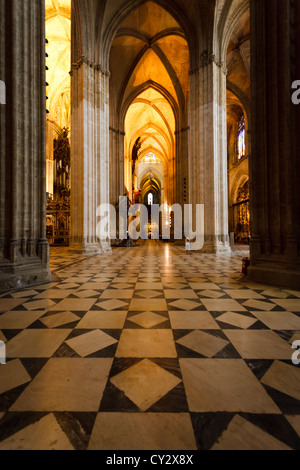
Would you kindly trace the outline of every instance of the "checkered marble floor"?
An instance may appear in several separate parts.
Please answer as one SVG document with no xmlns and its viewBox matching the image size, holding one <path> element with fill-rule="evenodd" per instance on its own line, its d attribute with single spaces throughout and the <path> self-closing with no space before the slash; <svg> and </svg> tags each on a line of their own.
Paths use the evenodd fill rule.
<svg viewBox="0 0 300 470">
<path fill-rule="evenodd" d="M 150 450 L 259 449 L 300 449 L 300 367 L 292 364 L 292 342 L 300 339 L 300 292 L 247 282 L 241 274 L 241 260 L 245 253 L 242 249 L 227 255 L 186 255 L 183 247 L 150 241 L 138 247 L 114 249 L 112 255 L 90 256 L 77 255 L 66 249 L 52 249 L 51 266 L 54 272 L 52 283 L 0 296 L 0 339 L 6 343 L 7 365 L 0 365 L 0 449 Z"/>
</svg>

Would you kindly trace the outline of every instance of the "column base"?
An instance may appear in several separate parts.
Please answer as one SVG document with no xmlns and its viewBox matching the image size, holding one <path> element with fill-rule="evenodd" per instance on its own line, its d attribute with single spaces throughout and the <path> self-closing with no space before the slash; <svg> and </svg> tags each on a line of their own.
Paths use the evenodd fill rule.
<svg viewBox="0 0 300 470">
<path fill-rule="evenodd" d="M 112 250 L 109 242 L 102 242 L 98 244 L 90 244 L 72 243 L 71 241 L 69 249 L 71 250 L 81 254 L 91 255 L 110 254 L 112 253 Z"/>
<path fill-rule="evenodd" d="M 205 236 L 204 243 L 203 245 L 203 240 L 198 242 L 193 242 L 191 249 L 193 251 L 198 251 L 204 254 L 214 254 L 231 253 L 232 250 L 229 241 L 229 236 Z"/>
<path fill-rule="evenodd" d="M 231 249 L 230 245 L 226 245 L 222 244 L 223 245 L 215 245 L 205 244 L 203 248 L 201 249 L 201 253 L 206 254 L 227 254 L 231 253 L 232 249 Z"/>
<path fill-rule="evenodd" d="M 281 287 L 300 290 L 300 274 L 299 265 L 296 269 L 287 268 L 283 268 L 279 266 L 271 266 L 261 265 L 259 266 L 250 266 L 247 271 L 247 279 L 256 282 L 273 285 L 279 287 Z"/>
<path fill-rule="evenodd" d="M 11 290 L 22 289 L 28 287 L 45 284 L 51 282 L 52 278 L 51 272 L 48 267 L 44 267 L 40 264 L 30 264 L 26 265 L 12 266 L 0 268 L 0 292 L 10 291 Z"/>
</svg>

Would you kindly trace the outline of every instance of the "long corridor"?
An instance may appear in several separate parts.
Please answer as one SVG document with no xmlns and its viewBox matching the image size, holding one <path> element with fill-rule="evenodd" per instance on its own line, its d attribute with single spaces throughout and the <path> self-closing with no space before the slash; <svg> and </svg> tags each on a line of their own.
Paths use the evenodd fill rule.
<svg viewBox="0 0 300 470">
<path fill-rule="evenodd" d="M 184 247 L 150 241 L 140 246 L 113 249 L 113 254 L 87 257 L 64 249 L 51 249 L 53 281 L 49 284 L 0 296 L 0 340 L 5 342 L 7 363 L 0 366 L 0 449 L 137 450 L 300 449 L 300 366 L 291 362 L 297 355 L 292 343 L 300 338 L 300 291 L 291 291 L 247 282 L 241 272 L 242 259 L 247 253 L 247 247 L 224 255 L 185 254 Z"/>
</svg>

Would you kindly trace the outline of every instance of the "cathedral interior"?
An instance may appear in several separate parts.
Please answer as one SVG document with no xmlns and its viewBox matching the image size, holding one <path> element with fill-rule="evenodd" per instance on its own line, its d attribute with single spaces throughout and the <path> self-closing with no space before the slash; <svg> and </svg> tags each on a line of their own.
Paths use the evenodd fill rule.
<svg viewBox="0 0 300 470">
<path fill-rule="evenodd" d="M 0 78 L 1 82 L 0 135 L 0 450 L 153 450 L 166 451 L 235 450 L 300 450 L 300 300 L 300 107 L 291 103 L 292 83 L 300 77 L 297 47 L 300 43 L 300 0 L 54 0 L 0 0 Z M 149 214 L 148 240 L 127 238 L 98 236 L 99 206 L 108 205 L 118 212 L 120 197 L 126 197 L 128 208 L 144 204 Z M 173 207 L 204 206 L 203 243 L 196 241 L 187 252 L 184 238 L 175 239 Z M 154 205 L 163 207 L 158 226 L 159 239 L 155 239 L 151 210 Z M 170 230 L 168 241 L 162 236 L 164 227 Z"/>
</svg>

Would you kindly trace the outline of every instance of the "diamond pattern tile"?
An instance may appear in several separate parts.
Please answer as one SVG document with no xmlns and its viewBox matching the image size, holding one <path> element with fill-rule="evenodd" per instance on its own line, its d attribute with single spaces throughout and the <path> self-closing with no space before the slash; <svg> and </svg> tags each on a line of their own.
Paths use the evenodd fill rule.
<svg viewBox="0 0 300 470">
<path fill-rule="evenodd" d="M 300 365 L 292 364 L 293 342 L 300 339 L 300 291 L 276 288 L 247 281 L 241 274 L 241 259 L 249 254 L 248 247 L 241 247 L 229 254 L 212 255 L 194 252 L 192 256 L 186 256 L 184 246 L 148 241 L 131 249 L 115 248 L 110 255 L 86 256 L 64 248 L 51 248 L 51 268 L 58 277 L 50 283 L 0 295 L 0 340 L 6 343 L 7 363 L 0 366 L 0 449 L 103 450 L 157 449 L 162 451 L 251 449 L 300 450 Z"/>
<path fill-rule="evenodd" d="M 181 380 L 155 364 L 151 360 L 145 359 L 134 366 L 122 372 L 111 380 L 112 383 L 121 390 L 138 406 L 141 411 L 145 411 L 177 385 L 181 382 Z"/>
</svg>

